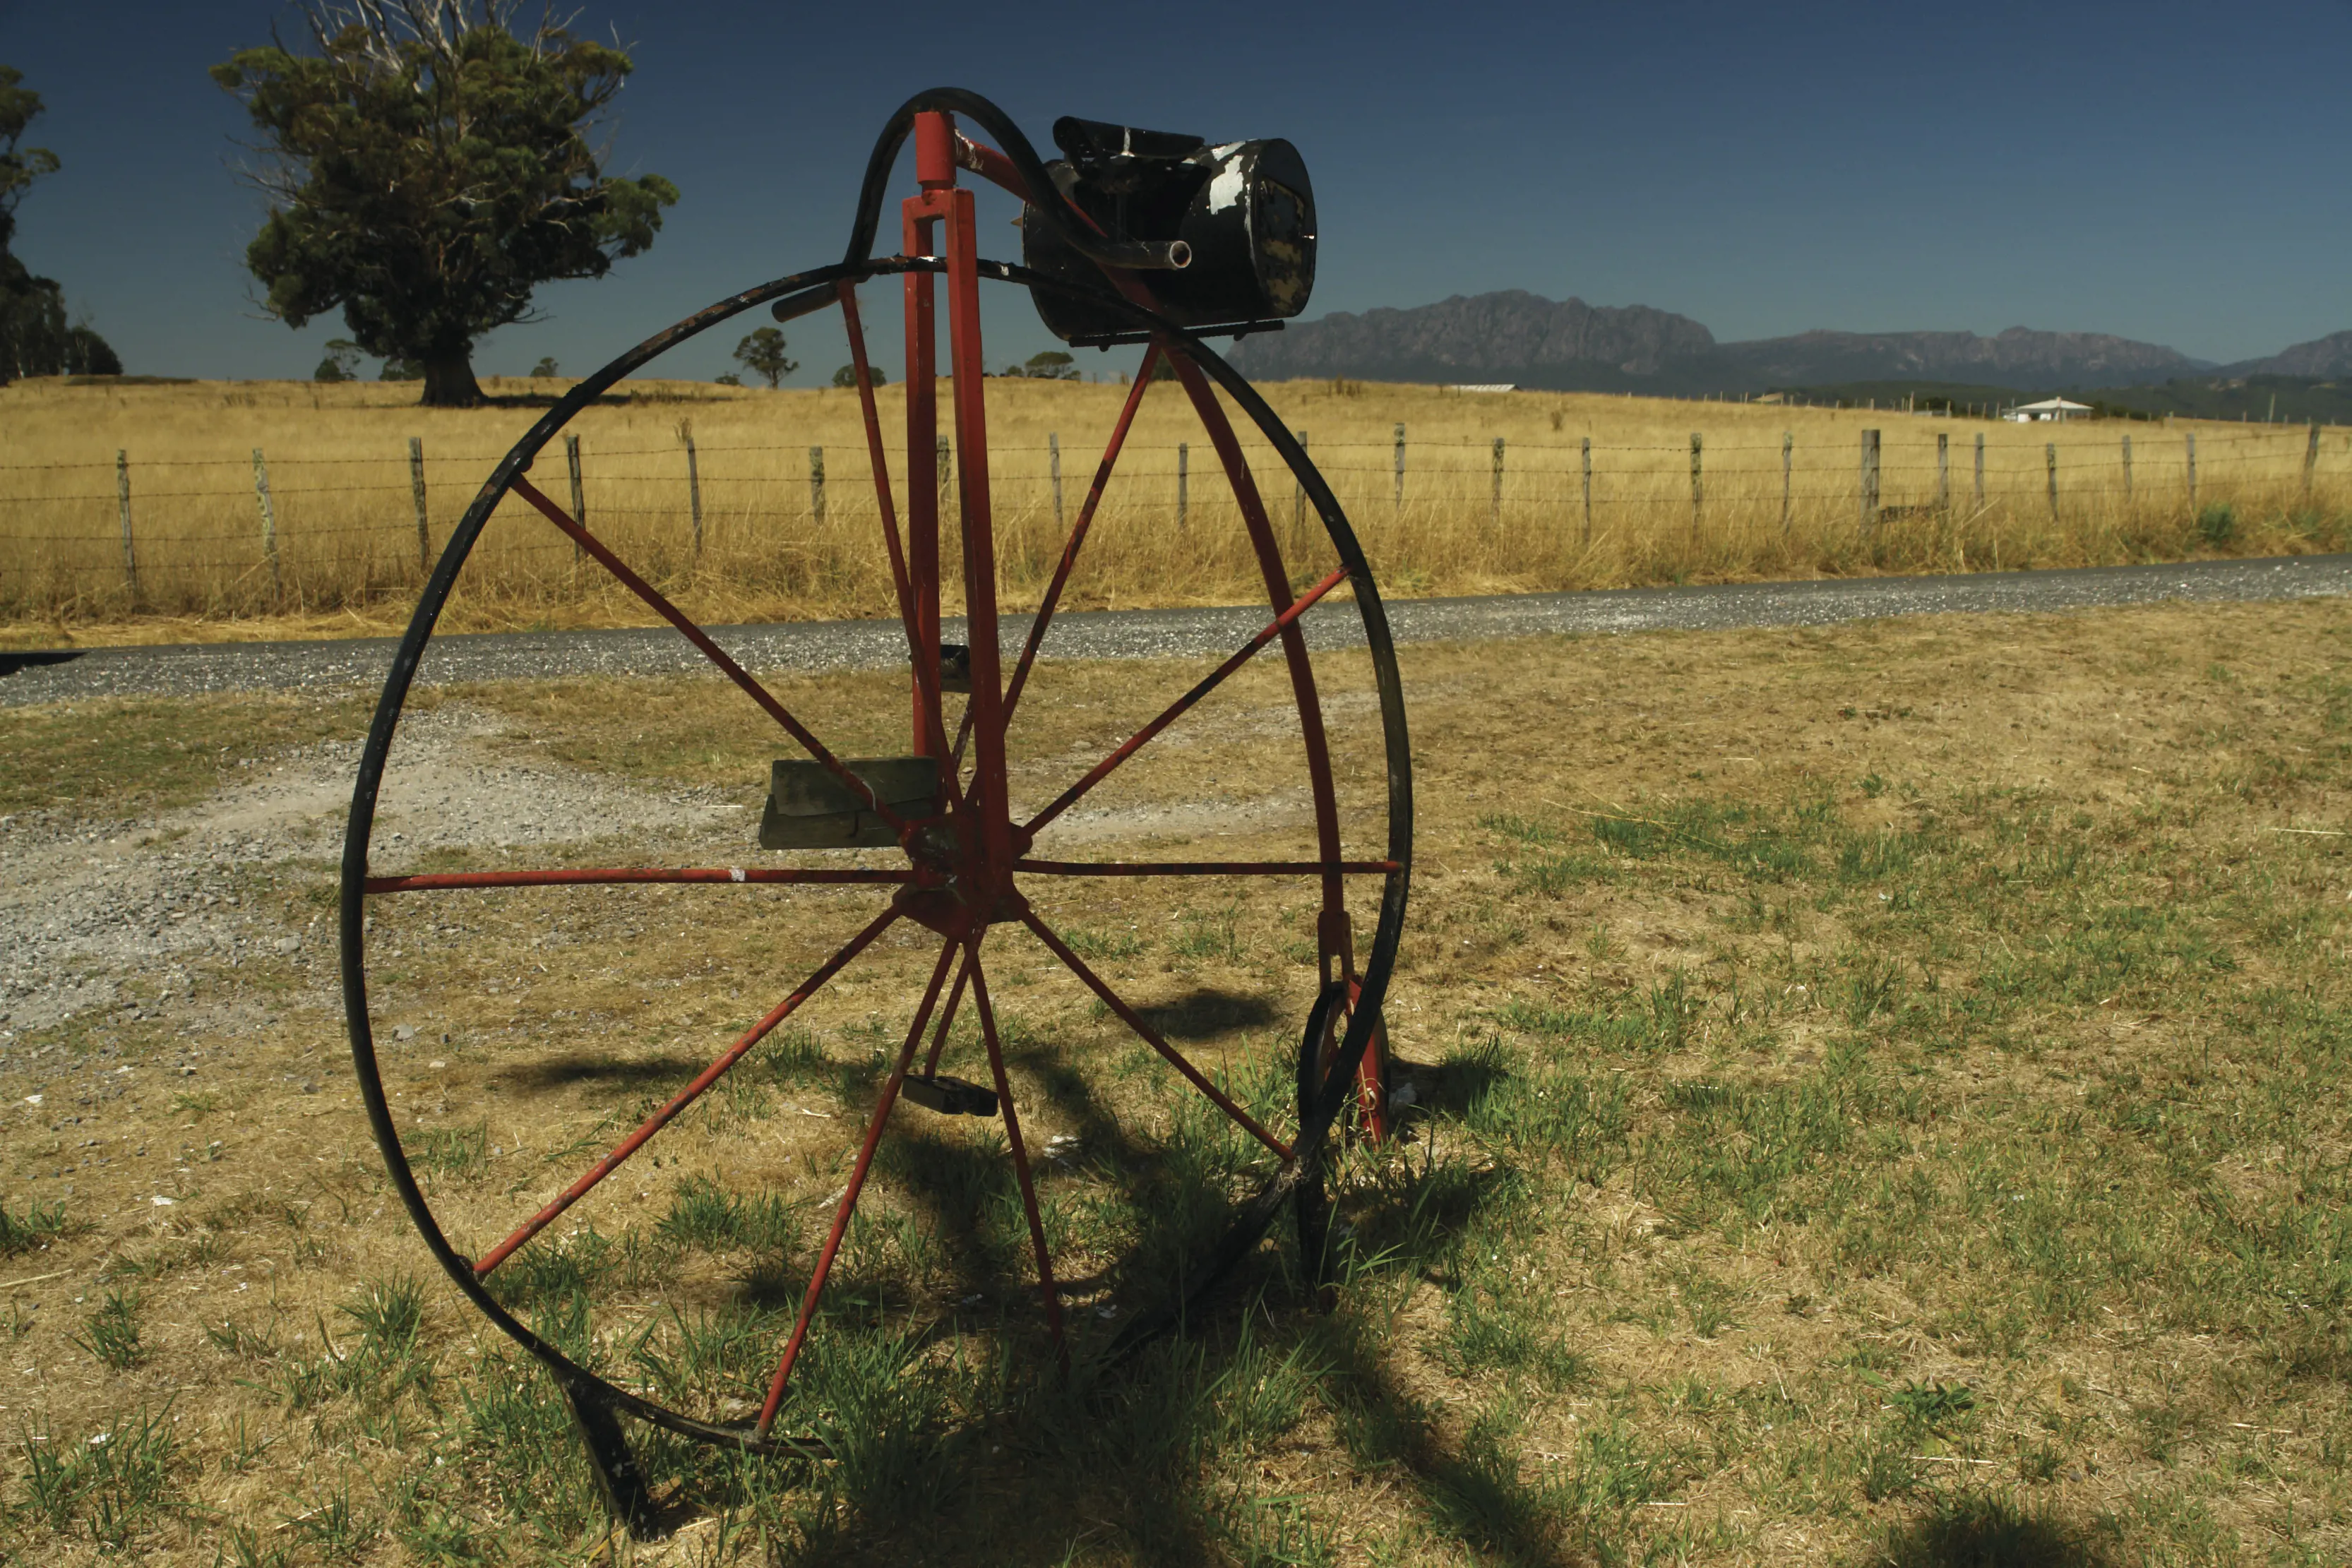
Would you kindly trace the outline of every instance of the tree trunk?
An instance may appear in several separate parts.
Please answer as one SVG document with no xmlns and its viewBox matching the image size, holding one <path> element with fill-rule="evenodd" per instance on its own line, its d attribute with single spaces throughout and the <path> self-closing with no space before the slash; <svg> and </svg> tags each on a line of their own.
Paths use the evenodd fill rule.
<svg viewBox="0 0 2352 1568">
<path fill-rule="evenodd" d="M 485 400 L 470 365 L 470 348 L 448 355 L 425 357 L 422 361 L 424 372 L 423 407 L 468 408 L 479 406 Z"/>
</svg>

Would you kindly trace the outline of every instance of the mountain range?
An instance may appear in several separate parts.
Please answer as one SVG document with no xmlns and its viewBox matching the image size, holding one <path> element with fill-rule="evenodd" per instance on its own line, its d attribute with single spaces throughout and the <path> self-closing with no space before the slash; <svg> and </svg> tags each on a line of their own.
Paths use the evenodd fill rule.
<svg viewBox="0 0 2352 1568">
<path fill-rule="evenodd" d="M 2352 331 L 2339 332 L 2263 359 L 2218 366 L 2164 346 L 2103 334 L 2011 328 L 1987 338 L 1969 331 L 1855 332 L 1817 330 L 1775 339 L 1724 342 L 1689 317 L 1646 306 L 1595 307 L 1575 298 L 1555 302 L 1520 289 L 1448 298 L 1412 308 L 1340 312 L 1241 340 L 1230 354 L 1234 365 L 1255 380 L 1334 378 L 1441 383 L 1513 383 L 1549 390 L 1635 392 L 1666 395 L 1740 394 L 1829 383 L 1910 380 L 1964 382 L 2033 392 L 2143 385 L 2177 378 L 2283 374 L 2320 378 L 2352 373 Z"/>
</svg>

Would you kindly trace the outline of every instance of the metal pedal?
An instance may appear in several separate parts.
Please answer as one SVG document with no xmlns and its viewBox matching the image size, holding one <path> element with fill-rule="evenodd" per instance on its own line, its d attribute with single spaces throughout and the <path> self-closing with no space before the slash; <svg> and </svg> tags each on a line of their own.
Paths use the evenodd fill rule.
<svg viewBox="0 0 2352 1568">
<path fill-rule="evenodd" d="M 998 1100 L 993 1090 L 951 1076 L 937 1075 L 921 1076 L 910 1074 L 902 1081 L 902 1096 L 940 1114 L 992 1117 L 998 1113 Z"/>
<path fill-rule="evenodd" d="M 860 797 L 823 765 L 812 759 L 780 759 L 772 764 L 772 785 L 760 828 L 759 841 L 762 849 L 885 847 L 898 844 L 898 835 Z M 912 820 L 938 815 L 940 769 L 938 758 L 916 757 L 846 760 L 845 766 L 873 790 L 877 798 L 902 819 Z"/>
<path fill-rule="evenodd" d="M 967 644 L 941 643 L 940 648 L 940 677 L 941 693 L 969 695 L 971 689 L 970 650 Z"/>
</svg>

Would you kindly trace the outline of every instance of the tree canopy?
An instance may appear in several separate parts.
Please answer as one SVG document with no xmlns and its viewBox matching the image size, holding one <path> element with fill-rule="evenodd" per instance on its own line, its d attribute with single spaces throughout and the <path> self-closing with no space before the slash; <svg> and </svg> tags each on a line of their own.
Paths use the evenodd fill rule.
<svg viewBox="0 0 2352 1568">
<path fill-rule="evenodd" d="M 347 8 L 318 0 L 304 12 L 311 50 L 299 54 L 278 39 L 212 68 L 213 78 L 247 106 L 266 162 L 252 175 L 272 207 L 246 256 L 273 314 L 294 328 L 339 307 L 352 337 L 369 354 L 421 369 L 425 404 L 459 407 L 480 402 L 470 351 L 483 333 L 531 318 L 531 292 L 542 282 L 597 277 L 651 245 L 677 189 L 663 176 L 612 177 L 589 136 L 635 67 L 625 52 L 574 35 L 549 16 L 519 31 L 519 0 L 371 0 Z"/>
<path fill-rule="evenodd" d="M 776 388 L 782 378 L 798 369 L 798 362 L 786 357 L 786 336 L 774 327 L 761 327 L 743 338 L 735 348 L 732 357 L 747 370 L 761 377 L 772 390 Z"/>
<path fill-rule="evenodd" d="M 331 339 L 324 346 L 325 355 L 314 371 L 313 380 L 323 382 L 345 382 L 357 380 L 358 362 L 363 351 L 357 343 L 346 339 Z"/>
<path fill-rule="evenodd" d="M 0 250 L 8 249 L 13 243 L 16 207 L 34 182 L 58 170 L 61 162 L 54 152 L 45 148 L 26 148 L 19 145 L 32 120 L 41 113 L 44 106 L 37 92 L 22 87 L 23 73 L 16 68 L 0 65 L 0 141 L 5 144 L 0 151 Z"/>
<path fill-rule="evenodd" d="M 61 162 L 50 149 L 21 146 L 23 135 L 45 106 L 37 91 L 22 87 L 23 73 L 15 68 L 0 64 L 0 384 L 25 375 L 120 374 L 122 367 L 113 350 L 87 324 L 68 324 L 61 285 L 33 274 L 13 252 L 17 206 L 34 183 L 61 168 Z"/>
</svg>

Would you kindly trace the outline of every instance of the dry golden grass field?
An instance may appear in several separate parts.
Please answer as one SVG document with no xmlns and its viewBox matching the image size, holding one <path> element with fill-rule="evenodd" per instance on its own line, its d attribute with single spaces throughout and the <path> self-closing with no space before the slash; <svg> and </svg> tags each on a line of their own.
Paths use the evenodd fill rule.
<svg viewBox="0 0 2352 1568">
<path fill-rule="evenodd" d="M 2342 549 L 2352 501 L 2352 431 L 2323 430 L 2306 486 L 2304 428 L 2110 422 L 2056 426 L 1571 393 L 1464 394 L 1409 386 L 1290 382 L 1265 391 L 1331 479 L 1392 596 L 2083 564 Z M 541 408 L 421 411 L 410 385 L 276 382 L 131 386 L 28 382 L 0 390 L 0 635 L 14 644 L 383 632 L 403 621 L 424 572 L 407 444 L 423 442 L 426 550 L 436 553 L 490 465 Z M 856 394 L 647 382 L 578 420 L 588 523 L 699 618 L 715 622 L 879 615 L 891 606 Z M 1173 383 L 1152 388 L 1073 591 L 1083 607 L 1247 601 L 1257 591 L 1222 473 Z M 1060 551 L 1049 446 L 1059 442 L 1065 517 L 1075 517 L 1123 393 L 1113 385 L 1003 380 L 989 383 L 1002 570 L 1011 605 L 1032 601 Z M 587 569 L 541 517 L 510 502 L 486 536 L 445 623 L 457 630 L 639 622 L 645 612 Z M 1293 540 L 1313 526 L 1262 442 L 1248 443 L 1274 513 Z M 1883 431 L 1881 517 L 1864 525 L 1858 455 L 1864 428 Z M 263 453 L 276 519 L 273 564 L 255 494 L 255 449 Z M 884 392 L 886 440 L 903 482 L 901 392 Z M 570 483 L 560 447 L 541 459 L 539 482 L 562 499 Z M 697 551 L 685 442 L 695 442 L 704 518 Z M 544 397 L 565 382 L 493 382 L 497 394 Z M 122 549 L 122 479 L 128 479 L 136 592 Z M 812 487 L 812 449 L 821 449 L 826 483 L 822 519 Z M 1407 434 L 1401 503 L 1395 473 L 1395 426 Z M 2187 471 L 2190 438 L 2198 442 L 2195 505 Z M 1693 506 L 1693 434 L 1704 440 Z M 1948 447 L 1939 507 L 1937 441 Z"/>
<path fill-rule="evenodd" d="M 992 1126 L 902 1114 L 792 1418 L 835 1439 L 832 1461 L 738 1463 L 665 1439 L 640 1446 L 674 1535 L 644 1546 L 611 1536 L 550 1382 L 433 1273 L 366 1137 L 334 998 L 335 854 L 363 697 L 193 697 L 0 709 L 0 930 L 95 929 L 91 886 L 133 901 L 135 960 L 61 970 L 0 1020 L 0 1562 L 262 1563 L 1887 1564 L 1906 1568 L 2340 1563 L 2352 1559 L 2352 606 L 2319 601 L 1405 648 L 1420 816 L 1412 919 L 1388 1015 L 1415 1105 L 1391 1145 L 1350 1149 L 1339 1179 L 1347 1272 L 1335 1313 L 1314 1312 L 1281 1228 L 1189 1336 L 1115 1371 L 1092 1362 L 1264 1164 L 1017 932 L 989 938 L 1029 1139 L 1056 1144 L 1041 1191 L 1074 1291 L 1077 1373 L 1057 1377 L 1037 1322 L 1018 1206 Z M 379 899 L 369 949 L 389 1091 L 435 1201 L 468 1247 L 541 1198 L 862 918 L 870 893 L 691 886 Z M 929 954 L 889 946 L 496 1281 L 518 1313 L 633 1385 L 723 1405 L 758 1392 L 877 1071 Z M 377 856 L 384 868 L 741 852 L 772 740 L 737 694 L 701 677 L 436 688 L 404 720 Z M 1278 1116 L 1294 1042 L 1256 1021 L 1310 986 L 1314 953 L 1276 935 L 1284 902 L 1094 882 L 1063 893 L 1051 916 L 1246 1102 Z M 1295 852 L 1298 793 L 1265 745 L 1285 716 L 1275 672 L 1251 668 L 1152 752 L 1087 831 L 1105 855 Z M 1016 790 L 1104 747 L 1202 664 L 1049 665 L 1016 733 Z M 846 747 L 881 742 L 904 693 L 861 675 L 777 679 L 788 700 Z M 1095 389 L 1020 388 L 1034 430 L 1100 404 Z M 684 409 L 629 405 L 589 441 L 651 440 Z M 1333 714 L 1363 714 L 1360 660 L 1328 664 Z M 1303 387 L 1292 410 L 1313 433 L 1340 417 Z M 1727 444 L 1784 416 L 1722 411 Z"/>
</svg>

